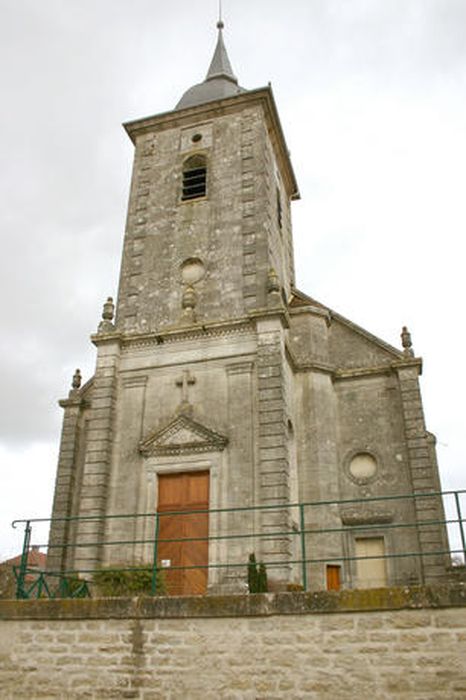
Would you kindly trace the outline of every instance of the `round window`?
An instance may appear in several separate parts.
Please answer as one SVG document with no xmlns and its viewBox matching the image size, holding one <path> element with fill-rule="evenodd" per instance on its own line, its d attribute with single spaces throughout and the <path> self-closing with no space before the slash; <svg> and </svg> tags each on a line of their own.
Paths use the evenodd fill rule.
<svg viewBox="0 0 466 700">
<path fill-rule="evenodd" d="M 373 478 L 377 472 L 377 461 L 370 453 L 358 453 L 351 458 L 349 465 L 349 473 L 357 482 L 366 482 Z"/>
</svg>

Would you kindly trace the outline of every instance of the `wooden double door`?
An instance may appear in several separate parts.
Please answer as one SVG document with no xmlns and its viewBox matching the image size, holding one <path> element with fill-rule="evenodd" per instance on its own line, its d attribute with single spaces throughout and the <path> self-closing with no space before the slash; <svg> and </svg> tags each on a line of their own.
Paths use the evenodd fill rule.
<svg viewBox="0 0 466 700">
<path fill-rule="evenodd" d="M 207 511 L 209 507 L 209 471 L 158 475 L 158 486 L 159 539 L 157 559 L 162 569 L 168 595 L 197 595 L 206 593 L 208 575 L 208 551 L 209 513 L 193 511 Z"/>
</svg>

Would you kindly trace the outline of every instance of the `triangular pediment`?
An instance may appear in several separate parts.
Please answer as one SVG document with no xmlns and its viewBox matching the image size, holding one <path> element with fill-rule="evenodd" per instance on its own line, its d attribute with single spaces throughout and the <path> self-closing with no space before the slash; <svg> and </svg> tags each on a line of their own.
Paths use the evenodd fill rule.
<svg viewBox="0 0 466 700">
<path fill-rule="evenodd" d="M 195 453 L 199 452 L 222 451 L 226 446 L 228 441 L 226 437 L 199 423 L 186 415 L 179 415 L 164 427 L 156 431 L 140 444 L 140 451 L 145 456 L 152 456 Z"/>
<path fill-rule="evenodd" d="M 289 304 L 291 312 L 313 306 L 326 311 L 330 320 L 329 342 L 330 362 L 338 368 L 378 366 L 405 358 L 402 350 L 394 347 L 320 302 L 308 296 L 297 289 L 293 289 Z"/>
</svg>

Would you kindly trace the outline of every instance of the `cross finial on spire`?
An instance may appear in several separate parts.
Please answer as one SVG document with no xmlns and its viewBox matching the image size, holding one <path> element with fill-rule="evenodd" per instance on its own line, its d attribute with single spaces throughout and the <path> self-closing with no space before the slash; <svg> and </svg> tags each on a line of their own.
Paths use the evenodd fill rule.
<svg viewBox="0 0 466 700">
<path fill-rule="evenodd" d="M 220 31 L 221 30 L 224 28 L 224 24 L 222 16 L 222 0 L 219 0 L 219 18 L 217 23 L 217 27 Z"/>
<path fill-rule="evenodd" d="M 238 85 L 238 81 L 234 73 L 228 56 L 223 37 L 223 31 L 224 27 L 222 1 L 223 0 L 219 0 L 218 4 L 217 39 L 216 47 L 205 79 L 203 82 L 193 86 L 187 90 L 175 108 L 180 109 L 216 100 L 234 96 L 246 91 Z"/>
</svg>

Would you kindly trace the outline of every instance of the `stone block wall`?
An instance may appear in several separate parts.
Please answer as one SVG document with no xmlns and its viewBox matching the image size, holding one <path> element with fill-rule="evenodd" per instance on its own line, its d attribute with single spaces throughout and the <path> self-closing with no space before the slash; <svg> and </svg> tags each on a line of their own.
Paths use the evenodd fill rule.
<svg viewBox="0 0 466 700">
<path fill-rule="evenodd" d="M 166 599 L 113 599 L 65 601 L 0 601 L 0 694 L 3 700 L 12 700 L 19 697 L 75 700 L 85 698 L 100 700 L 104 698 L 149 700 L 186 698 L 190 700 L 311 698 L 321 700 L 365 699 L 450 700 L 466 698 L 466 593 L 463 583 L 447 587 L 390 589 L 340 593 L 288 594 Z"/>
</svg>

